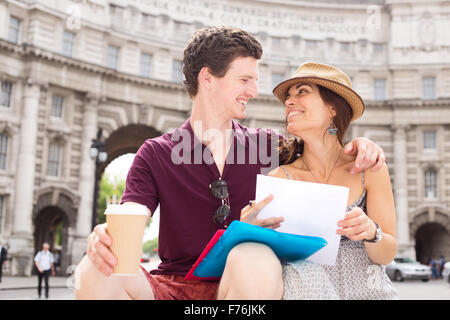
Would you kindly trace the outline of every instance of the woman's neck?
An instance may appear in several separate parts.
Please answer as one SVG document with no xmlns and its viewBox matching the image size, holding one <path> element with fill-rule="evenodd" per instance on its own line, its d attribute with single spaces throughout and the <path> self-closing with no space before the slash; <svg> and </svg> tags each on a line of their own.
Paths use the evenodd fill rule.
<svg viewBox="0 0 450 320">
<path fill-rule="evenodd" d="M 316 179 L 317 180 L 328 180 L 334 168 L 338 165 L 340 156 L 341 156 L 343 149 L 335 136 L 330 135 L 327 133 L 325 137 L 321 136 L 309 137 L 302 137 L 304 144 L 303 154 L 297 161 L 297 166 L 309 170 Z"/>
</svg>

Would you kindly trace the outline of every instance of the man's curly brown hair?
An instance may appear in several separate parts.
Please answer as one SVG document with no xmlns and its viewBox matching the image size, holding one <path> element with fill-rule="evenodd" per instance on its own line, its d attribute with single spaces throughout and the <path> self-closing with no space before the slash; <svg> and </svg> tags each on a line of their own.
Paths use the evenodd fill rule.
<svg viewBox="0 0 450 320">
<path fill-rule="evenodd" d="M 258 60 L 262 57 L 262 48 L 260 43 L 252 36 L 248 33 L 238 28 L 222 27 L 208 27 L 196 31 L 184 51 L 183 66 L 183 71 L 185 78 L 184 83 L 190 97 L 195 97 L 198 91 L 198 74 L 203 67 L 208 67 L 213 75 L 217 77 L 223 77 L 227 72 L 232 61 L 238 57 L 253 57 Z"/>
</svg>

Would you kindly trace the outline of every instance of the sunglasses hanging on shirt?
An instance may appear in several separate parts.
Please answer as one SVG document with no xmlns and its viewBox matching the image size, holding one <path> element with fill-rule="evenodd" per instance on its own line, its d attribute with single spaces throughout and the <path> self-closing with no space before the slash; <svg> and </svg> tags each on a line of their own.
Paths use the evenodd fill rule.
<svg viewBox="0 0 450 320">
<path fill-rule="evenodd" d="M 229 202 L 228 187 L 226 181 L 220 178 L 213 182 L 208 186 L 213 196 L 218 199 L 221 200 L 222 204 L 215 212 L 213 216 L 214 221 L 218 226 L 222 226 L 225 221 L 230 214 L 231 211 Z"/>
</svg>

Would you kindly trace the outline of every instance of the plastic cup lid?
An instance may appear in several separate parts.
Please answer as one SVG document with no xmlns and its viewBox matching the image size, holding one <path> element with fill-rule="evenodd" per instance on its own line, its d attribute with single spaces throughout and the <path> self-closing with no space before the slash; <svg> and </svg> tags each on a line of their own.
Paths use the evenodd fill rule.
<svg viewBox="0 0 450 320">
<path fill-rule="evenodd" d="M 106 214 L 136 215 L 143 215 L 147 216 L 148 214 L 148 210 L 146 206 L 138 204 L 111 204 L 107 206 L 105 213 Z"/>
</svg>

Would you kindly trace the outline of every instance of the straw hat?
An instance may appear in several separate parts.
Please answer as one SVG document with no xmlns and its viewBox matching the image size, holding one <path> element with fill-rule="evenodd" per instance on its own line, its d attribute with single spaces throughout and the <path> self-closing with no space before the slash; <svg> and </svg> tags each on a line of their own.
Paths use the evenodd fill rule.
<svg viewBox="0 0 450 320">
<path fill-rule="evenodd" d="M 349 78 L 342 70 L 330 65 L 312 62 L 306 62 L 299 67 L 292 78 L 284 81 L 277 85 L 273 90 L 273 93 L 284 105 L 289 88 L 293 85 L 301 83 L 313 83 L 324 87 L 332 91 L 345 99 L 350 106 L 353 112 L 352 122 L 362 115 L 365 107 L 362 99 L 352 88 L 351 82 Z"/>
</svg>

